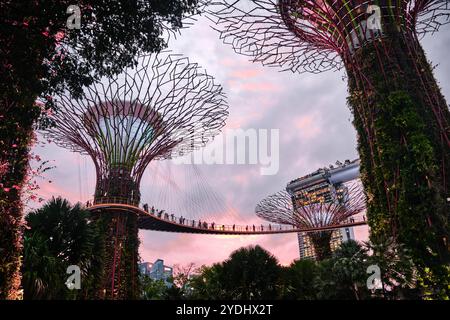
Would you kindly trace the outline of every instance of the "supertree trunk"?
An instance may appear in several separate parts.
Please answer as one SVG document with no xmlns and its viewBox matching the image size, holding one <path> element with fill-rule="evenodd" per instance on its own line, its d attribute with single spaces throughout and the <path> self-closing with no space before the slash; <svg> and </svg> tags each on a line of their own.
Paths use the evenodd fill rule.
<svg viewBox="0 0 450 320">
<path fill-rule="evenodd" d="M 101 216 L 99 220 L 100 226 L 104 233 L 104 255 L 103 276 L 99 280 L 99 297 L 103 299 L 118 300 L 129 300 L 138 298 L 138 250 L 139 244 L 137 220 L 136 214 L 108 210 L 100 213 Z M 102 202 L 125 203 L 134 205 L 138 205 L 140 200 L 139 187 L 139 183 L 133 181 L 126 170 L 117 169 L 107 179 L 97 178 L 96 196 L 95 202 Z"/>
<path fill-rule="evenodd" d="M 103 229 L 104 237 L 103 277 L 99 278 L 99 298 L 103 299 L 118 300 L 129 300 L 138 298 L 138 249 L 139 245 L 137 221 L 137 215 L 130 213 L 108 210 L 100 213 L 101 217 L 99 221 L 101 230 Z M 134 205 L 139 205 L 140 198 L 139 183 L 135 181 L 131 178 L 129 170 L 122 166 L 118 166 L 110 171 L 107 177 L 97 176 L 97 181 L 95 198 L 94 203 L 122 203 Z"/>
<path fill-rule="evenodd" d="M 309 234 L 309 236 L 312 242 L 314 248 L 316 259 L 317 261 L 321 261 L 325 259 L 330 258 L 332 253 L 330 245 L 332 233 L 331 231 L 324 231 L 322 232 L 316 232 Z"/>
<path fill-rule="evenodd" d="M 433 75 L 431 67 L 415 35 L 402 33 L 395 30 L 387 30 L 382 41 L 375 41 L 367 44 L 345 62 L 349 79 L 349 104 L 354 114 L 354 125 L 358 133 L 358 149 L 360 154 L 362 179 L 368 198 L 368 221 L 371 228 L 371 237 L 375 239 L 392 237 L 410 249 L 422 276 L 429 267 L 429 280 L 439 287 L 444 288 L 449 284 L 449 249 L 448 245 L 449 233 L 448 219 L 449 215 L 450 165 L 450 115 L 448 107 Z"/>
<path fill-rule="evenodd" d="M 98 223 L 100 223 L 105 235 L 103 265 L 103 276 L 99 278 L 98 291 L 98 298 L 102 299 L 117 300 L 127 300 L 138 299 L 139 292 L 138 287 L 138 251 L 139 243 L 137 221 L 137 216 L 133 214 L 121 212 L 109 212 L 105 213 L 100 213 L 100 217 Z"/>
<path fill-rule="evenodd" d="M 97 176 L 96 190 L 95 197 L 95 202 L 102 203 L 113 201 L 115 203 L 122 203 L 135 205 L 139 205 L 140 197 L 139 182 L 132 178 L 128 170 L 119 168 L 110 171 L 106 178 L 101 175 Z"/>
<path fill-rule="evenodd" d="M 211 11 L 211 20 L 215 22 L 224 42 L 233 46 L 234 50 L 266 65 L 277 66 L 296 72 L 320 72 L 339 68 L 341 60 L 346 67 L 349 79 L 349 104 L 354 114 L 354 123 L 358 133 L 358 144 L 361 160 L 361 173 L 368 196 L 369 225 L 372 231 L 371 240 L 394 237 L 411 251 L 421 277 L 432 281 L 420 285 L 423 289 L 434 288 L 438 291 L 449 283 L 449 227 L 448 222 L 449 202 L 450 119 L 448 107 L 438 87 L 417 37 L 433 33 L 450 22 L 450 2 L 445 0 L 351 1 L 327 0 L 255 0 L 251 1 L 217 0 L 219 6 Z"/>
</svg>

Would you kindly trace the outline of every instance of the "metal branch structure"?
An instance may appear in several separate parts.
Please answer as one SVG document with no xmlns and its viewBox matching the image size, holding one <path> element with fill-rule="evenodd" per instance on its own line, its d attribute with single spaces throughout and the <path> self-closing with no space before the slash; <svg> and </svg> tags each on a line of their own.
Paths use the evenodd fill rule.
<svg viewBox="0 0 450 320">
<path fill-rule="evenodd" d="M 387 19 L 401 25 L 403 29 L 422 35 L 436 32 L 444 24 L 450 22 L 450 6 L 447 0 L 432 1 L 428 0 L 371 1 L 363 0 L 210 0 L 206 10 L 224 42 L 232 46 L 237 53 L 249 56 L 254 61 L 270 66 L 275 66 L 295 72 L 310 72 L 314 73 L 341 68 L 343 58 L 350 56 L 353 51 L 364 43 L 378 38 L 382 33 L 378 21 Z"/>
<path fill-rule="evenodd" d="M 74 99 L 70 96 L 60 96 L 56 104 L 60 111 L 52 116 L 56 128 L 47 132 L 47 136 L 66 149 L 90 156 L 94 162 L 97 172 L 96 200 L 105 197 L 122 197 L 129 202 L 134 199 L 139 203 L 139 184 L 145 169 L 152 160 L 159 160 L 180 156 L 203 146 L 215 136 L 225 124 L 227 109 L 221 86 L 215 85 L 212 77 L 200 71 L 198 65 L 189 62 L 187 58 L 172 54 L 162 54 L 140 58 L 137 68 L 126 70 L 123 74 L 88 87 L 82 99 Z"/>
<path fill-rule="evenodd" d="M 253 61 L 298 73 L 345 69 L 348 79 L 349 96 L 348 103 L 354 115 L 354 125 L 358 134 L 358 149 L 360 154 L 362 179 L 368 198 L 368 217 L 373 239 L 392 237 L 412 250 L 415 262 L 420 272 L 439 288 L 446 288 L 448 280 L 444 281 L 445 267 L 450 261 L 449 201 L 450 181 L 450 112 L 419 41 L 424 34 L 432 34 L 450 22 L 450 1 L 444 0 L 211 0 L 208 13 L 223 41 L 233 47 L 236 52 L 250 57 Z M 412 229 L 427 235 L 419 239 Z"/>
<path fill-rule="evenodd" d="M 357 182 L 353 182 L 345 185 L 341 190 L 334 201 L 325 202 L 325 201 L 318 202 L 306 193 L 301 198 L 309 200 L 300 202 L 296 201 L 291 194 L 283 190 L 264 199 L 257 205 L 255 211 L 257 216 L 263 219 L 277 224 L 290 225 L 297 229 L 304 229 L 325 228 L 331 226 L 336 226 L 350 221 L 356 215 L 363 213 L 366 209 L 366 198 L 361 183 Z M 332 230 L 313 232 L 309 234 L 313 244 L 317 259 L 321 260 L 330 256 L 331 252 L 330 245 Z"/>
<path fill-rule="evenodd" d="M 213 78 L 201 70 L 197 64 L 189 62 L 188 58 L 163 52 L 159 54 L 140 57 L 136 66 L 115 77 L 103 79 L 86 89 L 82 97 L 77 99 L 69 95 L 62 95 L 54 100 L 59 110 L 51 116 L 55 126 L 46 131 L 46 136 L 59 145 L 74 152 L 89 155 L 95 164 L 97 179 L 94 202 L 102 203 L 103 199 L 114 197 L 116 202 L 138 205 L 140 198 L 139 185 L 145 169 L 151 161 L 181 156 L 204 145 L 220 132 L 228 115 L 226 102 L 221 86 L 215 84 Z M 138 293 L 137 286 L 138 230 L 137 215 L 113 210 L 105 210 L 99 218 L 103 223 L 106 239 L 105 276 L 101 284 L 100 296 L 113 299 L 128 298 L 135 298 Z"/>
</svg>

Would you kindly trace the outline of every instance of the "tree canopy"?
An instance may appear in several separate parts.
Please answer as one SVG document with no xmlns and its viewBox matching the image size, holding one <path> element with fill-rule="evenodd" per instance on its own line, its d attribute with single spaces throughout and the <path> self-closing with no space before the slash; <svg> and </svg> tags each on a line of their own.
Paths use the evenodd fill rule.
<svg viewBox="0 0 450 320">
<path fill-rule="evenodd" d="M 171 34 L 182 27 L 184 18 L 197 12 L 197 0 L 177 0 L 127 1 L 120 0 L 78 1 L 77 5 L 81 13 L 80 28 L 68 29 L 67 24 L 72 15 L 66 12 L 73 1 L 42 0 L 29 2 L 11 0 L 0 3 L 1 16 L 0 21 L 2 27 L 0 35 L 0 60 L 2 64 L 0 75 L 1 92 L 13 93 L 25 88 L 38 95 L 46 91 L 50 92 L 67 88 L 74 92 L 80 92 L 82 87 L 89 84 L 100 76 L 118 74 L 124 67 L 131 66 L 140 52 L 158 52 L 167 47 L 168 40 Z"/>
</svg>

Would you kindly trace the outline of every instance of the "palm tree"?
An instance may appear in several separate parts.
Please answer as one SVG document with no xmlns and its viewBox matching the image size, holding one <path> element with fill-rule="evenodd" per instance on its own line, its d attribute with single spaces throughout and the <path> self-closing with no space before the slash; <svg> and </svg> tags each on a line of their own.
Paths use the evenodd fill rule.
<svg viewBox="0 0 450 320">
<path fill-rule="evenodd" d="M 62 285 L 61 276 L 64 272 L 62 265 L 49 249 L 48 242 L 41 234 L 37 233 L 27 234 L 24 235 L 24 258 L 22 284 L 25 290 L 24 295 L 24 299 L 48 299 L 57 298 L 61 295 Z"/>
<path fill-rule="evenodd" d="M 398 243 L 392 238 L 385 238 L 380 236 L 373 242 L 366 242 L 365 247 L 372 252 L 370 259 L 371 263 L 378 266 L 381 271 L 381 278 L 382 294 L 385 299 L 417 299 L 421 296 L 418 287 L 417 271 L 413 263 L 411 256 L 411 252 L 403 245 Z M 436 298 L 432 292 L 428 292 L 424 290 L 423 295 L 430 295 L 430 298 Z"/>
<path fill-rule="evenodd" d="M 314 280 L 314 286 L 316 293 L 318 299 L 333 300 L 359 300 L 369 298 L 369 292 L 366 287 L 366 281 L 368 277 L 366 271 L 369 264 L 367 252 L 367 249 L 356 241 L 350 240 L 342 243 L 340 248 L 335 251 L 330 259 L 326 259 L 317 263 L 316 276 Z"/>
<path fill-rule="evenodd" d="M 101 263 L 101 248 L 97 231 L 97 224 L 90 218 L 90 213 L 82 208 L 80 204 L 72 206 L 67 200 L 60 198 L 53 198 L 40 209 L 31 212 L 26 216 L 27 227 L 24 234 L 24 253 L 23 276 L 24 299 L 55 299 L 86 298 L 93 294 L 91 284 L 94 277 L 98 276 L 98 267 Z M 65 282 L 69 275 L 65 273 L 69 265 L 77 265 L 81 269 L 82 289 L 78 291 L 71 291 L 65 286 Z"/>
</svg>

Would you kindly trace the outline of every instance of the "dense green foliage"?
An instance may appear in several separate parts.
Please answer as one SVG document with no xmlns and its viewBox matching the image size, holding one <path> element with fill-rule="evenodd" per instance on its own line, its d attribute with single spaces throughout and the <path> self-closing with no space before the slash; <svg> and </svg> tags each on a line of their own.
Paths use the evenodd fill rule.
<svg viewBox="0 0 450 320">
<path fill-rule="evenodd" d="M 310 260 L 297 260 L 287 267 L 282 267 L 271 254 L 258 246 L 240 249 L 235 252 L 225 262 L 215 264 L 209 267 L 204 266 L 198 270 L 197 274 L 190 279 L 189 285 L 191 289 L 182 297 L 186 299 L 290 299 L 298 300 L 339 299 L 360 299 L 383 298 L 387 299 L 412 298 L 418 298 L 418 292 L 413 289 L 417 286 L 411 278 L 412 266 L 404 256 L 399 260 L 399 251 L 391 247 L 387 256 L 379 256 L 369 255 L 368 250 L 373 247 L 363 246 L 354 241 L 349 241 L 342 244 L 341 248 L 335 251 L 332 257 L 318 262 Z M 367 270 L 370 265 L 380 265 L 381 275 L 384 287 L 372 291 L 367 288 L 367 280 L 370 275 Z M 267 266 L 265 271 L 261 266 L 261 261 Z M 241 265 L 240 270 L 234 269 L 236 265 Z"/>
<path fill-rule="evenodd" d="M 162 300 L 167 298 L 168 287 L 166 285 L 163 280 L 152 280 L 149 276 L 145 275 L 140 275 L 141 298 L 143 300 Z"/>
<path fill-rule="evenodd" d="M 320 231 L 318 232 L 314 232 L 309 235 L 313 245 L 317 260 L 324 260 L 322 259 L 330 258 L 332 253 L 330 244 L 332 236 L 332 232 L 330 231 Z"/>
<path fill-rule="evenodd" d="M 97 225 L 91 220 L 89 212 L 82 209 L 79 204 L 72 206 L 67 201 L 60 198 L 54 198 L 41 208 L 28 214 L 26 218 L 27 228 L 24 233 L 24 247 L 23 278 L 24 299 L 80 299 L 93 298 L 95 293 L 93 289 L 94 281 L 102 271 L 98 269 L 98 232 Z M 69 265 L 76 265 L 80 267 L 82 281 L 80 290 L 69 290 L 65 284 L 69 276 L 66 271 Z"/>
<path fill-rule="evenodd" d="M 276 299 L 302 300 L 339 299 L 353 300 L 358 299 L 416 299 L 421 297 L 422 292 L 417 289 L 417 281 L 414 277 L 414 269 L 406 250 L 398 247 L 390 241 L 384 242 L 383 247 L 376 248 L 369 243 L 362 245 L 354 241 L 344 242 L 334 253 L 332 257 L 318 262 L 311 260 L 298 260 L 286 267 L 281 266 L 271 254 L 259 246 L 242 248 L 235 251 L 225 261 L 194 270 L 193 264 L 185 268 L 176 268 L 174 276 L 166 281 L 154 280 L 144 275 L 139 276 L 139 298 L 145 300 L 188 300 L 192 299 L 209 300 L 229 299 L 234 300 L 248 299 L 253 300 Z M 103 290 L 93 278 L 102 276 L 106 259 L 97 260 L 101 256 L 102 240 L 94 234 L 104 235 L 104 231 L 98 232 L 98 224 L 92 223 L 88 215 L 77 206 L 71 207 L 65 200 L 55 199 L 30 215 L 30 228 L 26 233 L 23 287 L 26 299 L 96 299 Z M 82 290 L 69 291 L 64 283 L 67 278 L 66 269 L 69 264 L 76 264 L 82 266 Z M 382 286 L 375 290 L 367 290 L 367 280 L 371 274 L 367 272 L 368 266 L 380 266 Z M 378 253 L 370 255 L 369 250 Z"/>
<path fill-rule="evenodd" d="M 27 228 L 24 233 L 24 260 L 22 268 L 23 276 L 22 282 L 25 299 L 108 299 L 112 298 L 111 287 L 111 275 L 113 260 L 115 237 L 115 225 L 112 221 L 118 217 L 111 215 L 98 217 L 81 208 L 80 204 L 71 206 L 67 200 L 59 198 L 51 200 L 39 209 L 31 212 L 26 216 Z M 127 237 L 119 237 L 121 244 L 121 259 L 116 259 L 116 276 L 115 295 L 137 300 L 140 288 L 137 282 L 138 247 L 139 241 L 137 237 L 136 220 L 129 216 L 124 227 L 131 231 Z M 79 266 L 81 271 L 81 290 L 69 290 L 65 284 L 69 275 L 65 272 L 70 265 Z"/>
<path fill-rule="evenodd" d="M 295 300 L 313 300 L 317 299 L 317 293 L 318 291 L 315 285 L 315 280 L 318 276 L 318 271 L 317 264 L 315 261 L 308 259 L 296 260 L 288 267 L 284 267 L 282 271 L 281 286 L 283 290 L 281 294 L 284 299 Z"/>
<path fill-rule="evenodd" d="M 100 217 L 96 217 L 96 223 L 100 231 L 104 246 L 101 248 L 104 250 L 103 255 L 100 259 L 103 271 L 102 275 L 96 278 L 96 286 L 100 289 L 97 293 L 97 298 L 102 299 L 138 299 L 139 295 L 138 262 L 139 258 L 138 251 L 140 242 L 138 237 L 137 216 L 131 213 L 115 212 L 109 212 L 105 214 L 100 213 Z"/>
<path fill-rule="evenodd" d="M 278 281 L 280 277 L 281 269 L 276 258 L 259 246 L 244 248 L 237 250 L 230 255 L 230 258 L 221 263 L 213 265 L 209 268 L 204 268 L 201 275 L 194 280 L 193 291 L 194 296 L 212 299 L 256 300 L 273 298 L 277 296 L 278 288 Z"/>
</svg>

